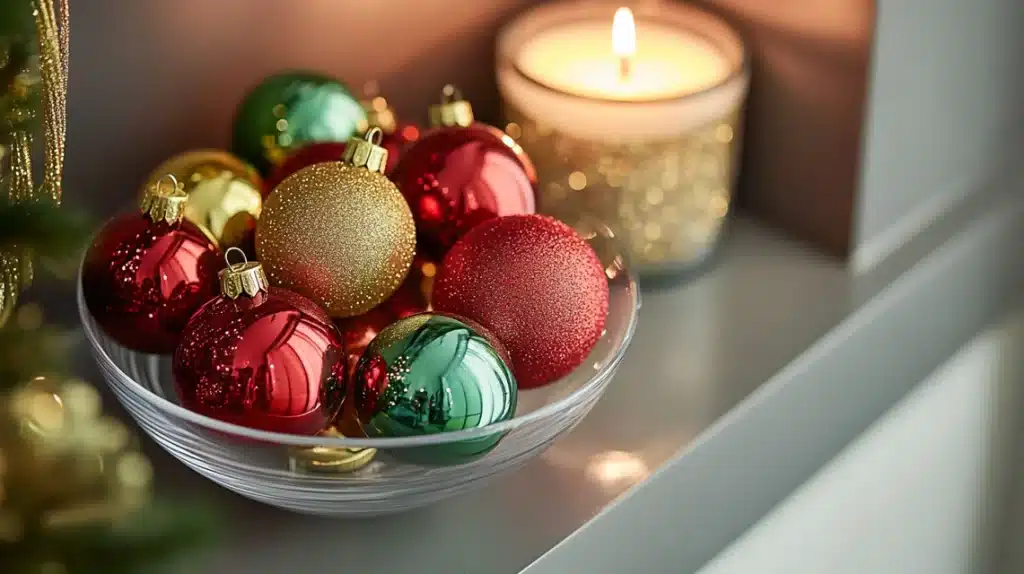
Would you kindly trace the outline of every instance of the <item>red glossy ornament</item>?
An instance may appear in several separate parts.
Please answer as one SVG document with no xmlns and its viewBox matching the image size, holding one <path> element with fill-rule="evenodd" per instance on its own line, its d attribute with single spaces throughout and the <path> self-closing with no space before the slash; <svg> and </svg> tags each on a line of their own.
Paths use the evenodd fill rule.
<svg viewBox="0 0 1024 574">
<path fill-rule="evenodd" d="M 325 312 L 309 300 L 288 290 L 268 287 L 261 266 L 253 261 L 228 267 L 221 274 L 222 295 L 211 300 L 199 309 L 189 322 L 173 358 L 173 375 L 181 403 L 193 411 L 219 420 L 260 430 L 303 435 L 312 435 L 326 428 L 341 408 L 347 380 L 345 342 Z"/>
<path fill-rule="evenodd" d="M 523 150 L 504 132 L 487 124 L 473 123 L 471 109 L 465 100 L 454 99 L 434 108 L 432 124 L 436 129 L 427 132 L 407 150 L 393 172 L 392 178 L 408 202 L 415 220 L 420 243 L 434 256 L 443 256 L 456 240 L 477 224 L 497 216 L 534 213 L 536 209 L 536 173 L 533 165 Z"/>
<path fill-rule="evenodd" d="M 435 310 L 460 315 L 479 322 L 502 342 L 511 356 L 511 365 L 520 388 L 533 388 L 553 382 L 570 373 L 585 360 L 603 333 L 608 309 L 608 286 L 603 267 L 590 245 L 570 227 L 550 217 L 539 215 L 524 215 L 491 219 L 472 229 L 455 244 L 445 258 L 434 285 L 433 304 Z"/>
<path fill-rule="evenodd" d="M 109 221 L 98 234 L 86 254 L 82 272 L 82 288 L 87 307 L 105 333 L 127 348 L 148 353 L 169 353 L 173 351 L 188 320 L 197 309 L 217 293 L 217 273 L 224 265 L 217 246 L 195 225 L 182 217 L 187 195 L 176 185 L 160 187 L 159 182 L 146 192 L 142 201 L 142 213 L 125 214 Z"/>
</svg>

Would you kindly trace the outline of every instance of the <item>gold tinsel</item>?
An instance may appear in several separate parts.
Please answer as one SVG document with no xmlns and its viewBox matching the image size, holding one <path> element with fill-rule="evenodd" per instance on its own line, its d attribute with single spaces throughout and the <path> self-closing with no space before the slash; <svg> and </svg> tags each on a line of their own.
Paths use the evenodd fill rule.
<svg viewBox="0 0 1024 574">
<path fill-rule="evenodd" d="M 37 187 L 33 179 L 31 151 L 33 142 L 32 134 L 25 129 L 18 129 L 8 134 L 8 139 L 4 144 L 4 155 L 7 162 L 5 177 L 10 200 L 21 202 L 46 198 L 59 203 L 61 199 L 61 187 L 66 129 L 66 99 L 68 75 L 69 35 L 67 0 L 32 0 L 33 13 L 39 58 L 38 71 L 26 70 L 21 72 L 14 82 L 15 96 L 22 92 L 27 95 L 29 87 L 40 80 L 43 121 L 44 153 L 43 179 Z M 14 247 L 0 252 L 0 326 L 17 302 L 17 294 L 29 285 L 32 278 L 32 256 L 24 249 Z M 8 125 L 23 123 L 35 111 L 27 107 L 14 109 L 11 117 L 5 119 Z"/>
</svg>

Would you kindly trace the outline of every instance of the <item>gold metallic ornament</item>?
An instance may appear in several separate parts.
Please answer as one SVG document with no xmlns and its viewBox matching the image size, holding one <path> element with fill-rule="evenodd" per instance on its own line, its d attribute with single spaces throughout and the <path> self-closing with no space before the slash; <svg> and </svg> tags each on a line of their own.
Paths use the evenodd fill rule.
<svg viewBox="0 0 1024 574">
<path fill-rule="evenodd" d="M 262 210 L 262 181 L 255 169 L 231 154 L 220 150 L 205 149 L 184 152 L 167 160 L 154 169 L 147 181 L 144 190 L 167 174 L 174 175 L 181 183 L 189 198 L 185 208 L 185 217 L 201 228 L 224 248 L 240 245 L 244 241 L 246 230 L 252 229 Z"/>
<path fill-rule="evenodd" d="M 324 473 L 349 473 L 364 467 L 371 462 L 377 453 L 377 449 L 371 448 L 343 448 L 320 446 L 301 448 L 297 447 L 290 449 L 290 468 L 294 471 L 300 471 Z M 323 437 L 342 438 L 342 434 L 332 427 L 320 433 Z"/>
<path fill-rule="evenodd" d="M 108 525 L 128 515 L 142 506 L 149 496 L 152 469 L 148 461 L 135 449 L 130 432 L 116 420 L 101 414 L 101 398 L 92 387 L 75 380 L 59 380 L 40 376 L 0 394 L 0 497 L 0 537 L 9 542 L 15 541 L 28 531 L 35 536 L 59 534 L 66 528 Z"/>
<path fill-rule="evenodd" d="M 410 267 L 415 249 L 415 227 L 409 207 L 395 185 L 382 174 L 387 158 L 387 151 L 378 145 L 382 130 L 373 127 L 364 139 L 354 138 L 347 143 L 345 161 L 313 164 L 286 178 L 268 198 L 256 230 L 256 250 L 272 284 L 293 290 L 320 304 L 332 317 L 339 318 L 363 314 L 385 300 L 400 286 Z"/>
</svg>

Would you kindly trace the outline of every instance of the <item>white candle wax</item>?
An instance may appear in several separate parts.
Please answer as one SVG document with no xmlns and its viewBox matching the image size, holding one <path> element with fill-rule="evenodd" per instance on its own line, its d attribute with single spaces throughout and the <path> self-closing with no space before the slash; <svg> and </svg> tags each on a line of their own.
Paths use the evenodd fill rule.
<svg viewBox="0 0 1024 574">
<path fill-rule="evenodd" d="M 620 71 L 620 57 L 612 52 L 612 21 L 595 19 L 567 23 L 550 27 L 525 42 L 516 59 L 516 65 L 524 75 L 555 90 L 584 97 L 622 101 L 644 101 L 675 98 L 702 91 L 723 81 L 730 73 L 730 66 L 723 53 L 709 41 L 684 29 L 643 20 L 636 21 L 636 53 L 629 57 L 628 72 L 625 76 Z"/>
<path fill-rule="evenodd" d="M 498 39 L 497 81 L 504 101 L 554 131 L 591 141 L 635 142 L 671 139 L 716 121 L 737 109 L 746 93 L 748 74 L 742 41 L 733 29 L 716 17 L 686 3 L 664 2 L 635 7 L 635 52 L 629 55 L 628 74 L 623 78 L 621 60 L 626 42 L 613 42 L 614 3 L 577 1 L 545 4 L 525 13 L 503 30 Z"/>
</svg>

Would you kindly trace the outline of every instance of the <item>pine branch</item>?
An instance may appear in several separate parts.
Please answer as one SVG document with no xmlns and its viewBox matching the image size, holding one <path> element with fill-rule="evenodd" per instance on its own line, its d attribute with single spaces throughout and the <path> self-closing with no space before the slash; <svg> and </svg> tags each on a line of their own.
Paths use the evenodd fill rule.
<svg viewBox="0 0 1024 574">
<path fill-rule="evenodd" d="M 86 218 L 71 210 L 63 210 L 50 201 L 43 201 L 27 203 L 12 203 L 0 200 L 0 247 L 23 246 L 31 246 L 34 252 L 45 257 L 62 258 L 74 253 L 85 243 L 90 233 L 90 226 Z"/>
<path fill-rule="evenodd" d="M 193 550 L 211 542 L 216 531 L 215 522 L 211 514 L 197 506 L 182 505 L 166 502 L 152 504 L 113 528 L 93 528 L 70 532 L 58 542 L 61 559 L 69 574 L 126 574 L 139 572 L 156 564 L 165 563 L 185 550 Z"/>
<path fill-rule="evenodd" d="M 0 331 L 0 392 L 45 373 L 63 372 L 70 352 L 70 339 L 65 333 L 49 327 L 27 330 L 20 328 L 15 321 L 10 321 Z"/>
</svg>

